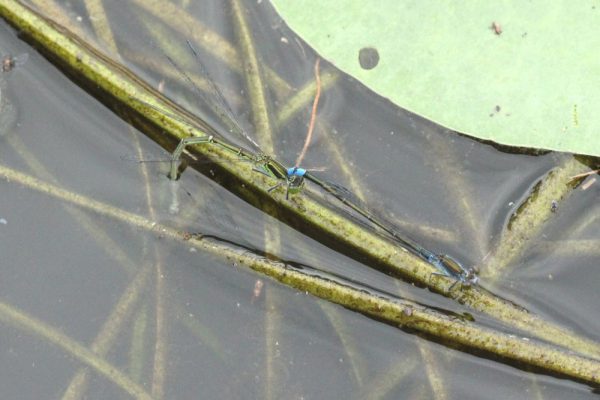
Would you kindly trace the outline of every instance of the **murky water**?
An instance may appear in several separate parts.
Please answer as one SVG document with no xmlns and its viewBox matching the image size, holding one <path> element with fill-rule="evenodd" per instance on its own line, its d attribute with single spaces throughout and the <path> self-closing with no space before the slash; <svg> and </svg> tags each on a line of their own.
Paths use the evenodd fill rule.
<svg viewBox="0 0 600 400">
<path fill-rule="evenodd" d="M 26 64 L 0 75 L 1 104 L 0 164 L 40 180 L 30 185 L 0 179 L 0 302 L 49 326 L 45 334 L 4 321 L 0 326 L 2 374 L 0 384 L 5 398 L 57 398 L 69 391 L 90 398 L 122 398 L 123 389 L 96 371 L 88 371 L 85 389 L 75 389 L 75 377 L 84 365 L 81 354 L 66 345 L 73 342 L 91 350 L 149 393 L 170 398 L 430 398 L 441 387 L 448 398 L 555 398 L 587 398 L 593 396 L 586 385 L 530 372 L 444 346 L 294 290 L 231 264 L 228 260 L 113 218 L 44 192 L 44 184 L 180 230 L 214 236 L 221 241 L 261 253 L 267 249 L 265 237 L 279 237 L 278 258 L 326 271 L 442 310 L 473 313 L 455 302 L 381 273 L 263 213 L 190 167 L 176 183 L 166 179 L 168 165 L 122 161 L 128 155 L 147 157 L 162 153 L 159 147 L 71 81 L 1 23 L 0 35 L 1 54 L 29 54 Z M 535 155 L 501 149 L 450 132 L 388 103 L 342 74 L 336 84 L 323 90 L 316 133 L 303 164 L 307 168 L 325 168 L 318 174 L 355 191 L 373 209 L 389 218 L 417 243 L 461 260 L 465 265 L 482 265 L 511 218 L 538 180 L 562 162 L 564 155 L 552 153 Z M 596 288 L 600 184 L 577 189 L 562 203 L 536 242 L 493 288 L 498 294 L 584 336 L 598 340 L 600 297 Z M 221 45 L 198 43 L 186 21 L 175 15 L 155 15 L 134 1 L 104 5 L 122 62 L 174 99 L 202 116 L 232 141 L 243 144 L 245 139 L 228 133 L 213 110 L 166 61 L 167 54 L 191 75 L 200 71 L 184 40 L 191 39 L 212 79 L 220 87 L 237 120 L 262 147 L 265 139 L 253 129 L 251 112 L 242 77 Z M 299 88 L 313 79 L 314 53 L 285 27 L 266 2 L 250 2 L 250 22 L 263 65 L 269 65 L 288 87 L 271 84 L 270 99 L 274 122 Z M 278 125 L 273 140 L 274 156 L 292 166 L 304 143 L 312 100 L 287 123 Z M 175 8 L 230 44 L 235 43 L 230 13 L 216 3 L 181 5 L 174 1 Z M 68 1 L 62 6 L 69 23 L 93 37 L 93 24 L 103 17 L 89 14 L 83 2 Z M 99 48 L 117 58 L 105 42 Z M 335 70 L 323 60 L 322 73 Z"/>
</svg>

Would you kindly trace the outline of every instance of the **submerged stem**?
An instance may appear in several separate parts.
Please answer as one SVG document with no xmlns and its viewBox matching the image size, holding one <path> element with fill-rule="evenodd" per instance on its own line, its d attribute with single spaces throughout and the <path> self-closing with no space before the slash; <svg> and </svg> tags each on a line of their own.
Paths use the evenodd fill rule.
<svg viewBox="0 0 600 400">
<path fill-rule="evenodd" d="M 331 277 L 322 277 L 310 271 L 299 270 L 279 261 L 249 252 L 246 248 L 240 248 L 199 235 L 189 235 L 146 218 L 54 186 L 22 173 L 0 166 L 0 177 L 108 217 L 127 223 L 134 227 L 156 233 L 166 239 L 184 241 L 191 246 L 226 259 L 232 265 L 243 266 L 265 275 L 286 285 L 391 324 L 422 333 L 451 344 L 464 346 L 470 349 L 487 352 L 505 358 L 593 384 L 600 384 L 600 361 L 584 357 L 569 351 L 524 337 L 498 331 L 427 308 L 414 302 L 367 291 Z M 37 323 L 27 323 L 37 333 L 41 332 Z M 0 317 L 4 316 L 3 311 L 10 306 L 0 307 Z M 20 319 L 7 311 L 9 319 Z M 536 317 L 532 315 L 529 323 L 535 323 Z M 566 332 L 550 331 L 557 336 Z M 42 333 L 44 337 L 53 336 Z"/>
<path fill-rule="evenodd" d="M 399 276 L 453 298 L 475 310 L 488 314 L 512 327 L 576 351 L 598 357 L 600 353 L 598 343 L 579 336 L 564 327 L 557 326 L 479 287 L 457 288 L 450 290 L 453 280 L 446 277 L 434 276 L 435 268 L 424 260 L 406 251 L 396 243 L 385 238 L 353 220 L 345 213 L 332 209 L 315 199 L 310 190 L 296 195 L 287 201 L 284 193 L 268 191 L 274 180 L 255 173 L 242 165 L 231 163 L 221 167 L 235 180 L 230 189 L 262 209 L 266 203 L 281 218 L 295 227 L 327 241 L 347 248 L 349 253 L 368 259 Z M 298 273 L 260 259 L 249 259 L 239 255 L 234 258 L 255 270 L 273 277 L 283 283 L 364 313 L 450 341 L 500 355 L 591 382 L 600 380 L 596 361 L 577 356 L 563 353 L 551 346 L 539 345 L 492 331 L 427 313 L 412 306 L 408 316 L 406 303 L 382 302 L 376 297 L 312 277 L 307 278 Z M 188 136 L 206 136 L 206 132 L 193 128 L 197 124 L 181 122 L 192 119 L 125 68 L 104 56 L 64 28 L 38 14 L 17 0 L 0 0 L 0 14 L 65 65 L 69 66 L 82 80 L 87 80 L 99 88 L 119 106 L 132 108 L 143 120 L 161 128 L 172 142 Z M 133 225 L 155 230 L 156 224 L 136 215 L 128 214 L 94 200 L 60 190 L 45 183 L 1 167 L 0 175 L 26 183 L 37 190 L 117 218 L 122 218 Z M 190 152 L 215 159 L 230 161 L 236 157 L 219 147 L 195 146 Z M 214 244 L 199 240 L 195 244 L 209 251 L 214 251 Z M 156 109 L 162 109 L 180 117 L 174 118 Z M 181 235 L 171 231 L 173 238 Z"/>
</svg>

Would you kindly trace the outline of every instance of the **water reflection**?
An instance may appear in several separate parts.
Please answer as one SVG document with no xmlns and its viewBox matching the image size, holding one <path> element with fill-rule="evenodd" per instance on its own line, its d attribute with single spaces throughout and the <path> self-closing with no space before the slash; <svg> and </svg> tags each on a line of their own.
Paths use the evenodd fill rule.
<svg viewBox="0 0 600 400">
<path fill-rule="evenodd" d="M 537 377 L 472 355 L 449 350 L 350 311 L 327 304 L 232 265 L 226 258 L 200 252 L 183 242 L 173 244 L 156 232 L 147 232 L 49 198 L 14 184 L 0 196 L 0 216 L 11 222 L 2 229 L 2 300 L 64 331 L 141 386 L 167 398 L 224 397 L 363 397 L 373 393 L 395 398 L 425 390 L 428 398 L 431 377 L 441 376 L 451 397 L 518 396 L 530 389 L 524 382 Z M 325 92 L 314 145 L 308 148 L 306 166 L 327 166 L 326 177 L 347 186 L 373 208 L 381 210 L 420 243 L 453 255 L 469 266 L 479 264 L 503 231 L 511 203 L 519 204 L 535 182 L 559 163 L 554 155 L 512 154 L 455 134 L 396 107 L 366 90 L 358 82 L 343 76 Z M 188 170 L 175 188 L 158 166 L 142 167 L 121 162 L 119 156 L 136 152 L 135 143 L 144 151 L 156 152 L 157 147 L 36 56 L 36 79 L 17 96 L 28 116 L 14 133 L 45 167 L 37 169 L 31 158 L 13 165 L 51 182 L 57 179 L 64 188 L 153 220 L 168 223 L 184 232 L 210 234 L 303 265 L 314 265 L 390 293 L 399 293 L 427 305 L 462 312 L 459 304 L 379 273 L 258 211 L 207 177 Z M 177 74 L 163 74 L 163 55 L 184 47 L 188 38 L 198 39 L 201 22 L 208 37 L 221 39 L 197 46 L 213 78 L 221 85 L 235 115 L 252 135 L 251 102 L 245 98 L 239 56 L 230 50 L 235 40 L 229 12 L 216 3 L 178 8 L 184 14 L 166 23 L 146 8 L 150 2 L 135 2 L 106 7 L 119 49 L 156 62 L 156 70 L 134 60 L 127 61 L 151 82 L 165 81 L 168 95 L 219 125 L 219 121 Z M 581 323 L 586 335 L 597 331 L 596 321 L 585 316 L 593 314 L 599 299 L 590 279 L 594 257 L 581 256 L 578 271 L 568 267 L 574 258 L 546 251 L 518 261 L 522 268 L 504 278 L 515 303 L 524 303 L 549 318 L 567 318 Z M 313 53 L 286 29 L 268 6 L 250 8 L 255 24 L 253 31 L 263 46 L 263 63 L 277 69 L 280 78 L 269 88 L 277 134 L 273 139 L 273 155 L 292 165 L 302 147 L 310 110 L 284 114 L 286 102 L 312 78 Z M 123 393 L 105 379 L 94 378 L 46 341 L 3 326 L 8 341 L 4 385 L 7 396 L 34 393 L 64 393 L 65 387 L 74 388 L 77 376 L 88 375 L 88 387 L 80 393 Z M 560 206 L 555 214 L 590 215 L 590 196 L 577 192 L 579 202 Z M 16 114 L 9 113 L 8 89 L 2 85 L 2 126 L 15 127 Z M 545 389 L 558 398 L 565 391 L 581 387 L 549 378 Z M 2 161 L 20 152 L 2 136 Z M 169 50 L 159 48 L 157 36 L 160 23 L 167 32 Z M 566 218 L 550 228 L 556 241 L 569 223 Z M 581 218 L 592 222 L 584 234 L 596 240 L 598 218 Z M 549 263 L 559 281 L 544 281 Z M 91 32 L 99 14 L 82 20 Z M 76 7 L 84 14 L 83 2 Z M 194 24 L 181 23 L 192 17 Z"/>
</svg>

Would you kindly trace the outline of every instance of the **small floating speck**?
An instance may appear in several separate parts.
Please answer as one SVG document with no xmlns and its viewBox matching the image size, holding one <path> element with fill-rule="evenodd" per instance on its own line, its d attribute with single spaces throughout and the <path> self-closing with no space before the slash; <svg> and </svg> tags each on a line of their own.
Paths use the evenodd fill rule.
<svg viewBox="0 0 600 400">
<path fill-rule="evenodd" d="M 499 22 L 494 21 L 491 26 L 490 28 L 493 30 L 496 35 L 501 35 L 502 33 L 502 28 Z"/>
<path fill-rule="evenodd" d="M 28 59 L 28 53 L 25 53 L 15 56 L 10 55 L 10 54 L 3 56 L 2 61 L 2 72 L 9 72 L 15 68 L 15 67 L 19 67 L 25 64 Z"/>
<path fill-rule="evenodd" d="M 7 225 L 8 222 L 7 221 L 5 218 L 0 218 L 0 224 L 5 225 Z"/>
</svg>

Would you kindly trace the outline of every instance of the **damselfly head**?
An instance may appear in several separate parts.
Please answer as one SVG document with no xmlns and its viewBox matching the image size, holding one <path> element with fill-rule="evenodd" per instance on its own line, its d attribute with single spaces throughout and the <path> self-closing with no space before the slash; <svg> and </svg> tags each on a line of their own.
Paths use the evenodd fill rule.
<svg viewBox="0 0 600 400">
<path fill-rule="evenodd" d="M 479 281 L 479 278 L 477 274 L 477 270 L 474 266 L 473 268 L 468 268 L 464 270 L 464 274 L 462 278 L 463 283 L 467 286 L 473 285 L 477 285 Z"/>
</svg>

